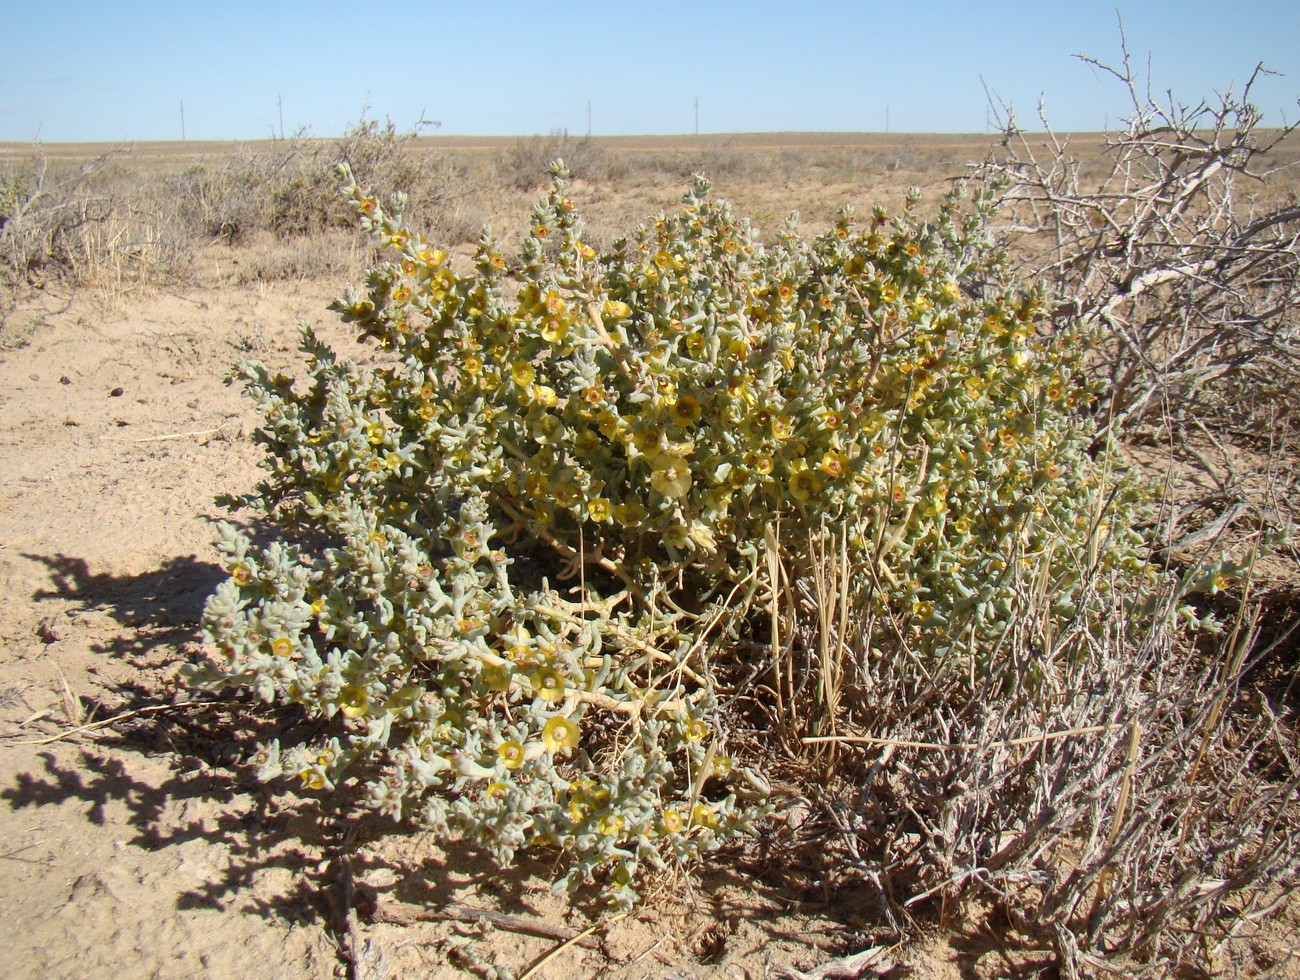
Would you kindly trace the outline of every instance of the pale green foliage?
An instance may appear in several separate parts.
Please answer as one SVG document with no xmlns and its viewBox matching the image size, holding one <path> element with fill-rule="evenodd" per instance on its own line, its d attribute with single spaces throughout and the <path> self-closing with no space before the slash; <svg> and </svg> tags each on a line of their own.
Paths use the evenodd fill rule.
<svg viewBox="0 0 1300 980">
<path fill-rule="evenodd" d="M 445 254 L 409 229 L 347 175 L 347 194 L 364 224 L 394 256 L 335 308 L 385 352 L 373 368 L 341 360 L 304 327 L 311 384 L 303 391 L 252 361 L 237 370 L 262 414 L 271 476 L 250 499 L 299 543 L 255 551 L 230 528 L 221 541 L 232 576 L 209 602 L 205 622 L 214 653 L 195 677 L 209 684 L 244 686 L 336 721 L 323 742 L 263 750 L 262 774 L 290 773 L 310 789 L 330 788 L 360 759 L 379 769 L 366 788 L 375 808 L 488 841 L 503 861 L 525 845 L 557 845 L 570 856 L 569 885 L 599 876 L 615 901 L 626 905 L 637 868 L 694 859 L 762 814 L 763 779 L 729 762 L 711 662 L 737 656 L 736 638 L 763 639 L 753 608 L 771 546 L 796 585 L 828 549 L 842 554 L 853 570 L 852 607 L 894 624 L 864 646 L 908 641 L 934 670 L 981 671 L 1026 605 L 1050 615 L 1031 624 L 1044 642 L 1074 613 L 1081 581 L 1118 592 L 1155 574 L 1140 557 L 1141 496 L 1115 480 L 1076 407 L 1091 396 L 1075 372 L 1083 344 L 1067 332 L 1039 337 L 1037 299 L 1005 281 L 1003 259 L 986 233 L 986 203 L 949 197 L 933 220 L 876 213 L 860 227 L 847 212 L 833 231 L 808 243 L 790 222 L 768 246 L 699 180 L 678 213 L 661 216 L 600 257 L 586 243 L 559 167 L 516 262 L 508 262 L 485 231 L 470 274 L 454 272 Z"/>
</svg>

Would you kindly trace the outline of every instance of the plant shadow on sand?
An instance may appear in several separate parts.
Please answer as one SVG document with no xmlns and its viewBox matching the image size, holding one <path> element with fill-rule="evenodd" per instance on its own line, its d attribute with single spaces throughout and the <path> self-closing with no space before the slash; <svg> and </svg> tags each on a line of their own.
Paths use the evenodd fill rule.
<svg viewBox="0 0 1300 980">
<path fill-rule="evenodd" d="M 112 655 L 142 668 L 179 661 L 198 642 L 201 617 L 207 599 L 229 572 L 214 561 L 203 561 L 196 555 L 167 558 L 156 568 L 142 573 L 121 575 L 93 571 L 87 559 L 63 554 L 47 555 L 24 553 L 25 558 L 46 567 L 51 587 L 37 590 L 31 597 L 34 604 L 58 600 L 77 612 L 100 612 L 124 628 L 119 635 L 90 645 L 94 652 Z M 234 523 L 255 542 L 266 541 L 273 532 L 257 521 Z"/>
<path fill-rule="evenodd" d="M 23 557 L 42 563 L 48 569 L 52 587 L 34 592 L 33 601 L 63 600 L 79 611 L 99 611 L 126 629 L 108 641 L 91 644 L 91 650 L 122 658 L 138 666 L 156 666 L 156 656 L 182 650 L 198 638 L 199 624 L 206 599 L 227 572 L 218 566 L 190 555 L 169 559 L 158 568 L 142 574 L 121 576 L 93 572 L 85 559 L 62 555 L 48 556 L 28 554 Z"/>
<path fill-rule="evenodd" d="M 86 720 L 125 716 L 111 726 L 52 743 L 0 790 L 0 799 L 12 811 L 80 803 L 90 825 L 130 827 L 121 843 L 153 853 L 200 840 L 220 854 L 220 872 L 199 887 L 176 892 L 176 908 L 216 908 L 261 916 L 271 921 L 314 923 L 332 931 L 340 927 L 337 855 L 348 852 L 351 872 L 357 879 L 356 908 L 365 920 L 382 901 L 431 908 L 477 898 L 517 915 L 547 915 L 527 899 L 553 877 L 550 861 L 521 857 L 512 868 L 501 868 L 472 847 L 438 847 L 429 834 L 355 806 L 363 773 L 333 794 L 301 798 L 286 792 L 288 786 L 259 783 L 250 764 L 259 744 L 278 738 L 290 743 L 315 737 L 340 722 L 306 718 L 296 705 L 268 709 L 245 692 L 200 699 L 166 681 L 176 665 L 193 659 L 200 647 L 203 603 L 228 572 L 217 564 L 189 556 L 169 559 L 154 569 L 134 576 L 97 572 L 80 556 L 27 554 L 47 569 L 50 584 L 32 594 L 33 602 L 58 605 L 63 613 L 98 613 L 111 621 L 107 638 L 92 631 L 84 648 L 135 667 L 128 680 L 100 684 L 79 699 Z M 599 908 L 595 893 L 574 904 L 591 913 Z M 372 887 L 363 880 L 380 870 L 388 884 Z M 280 870 L 279 888 L 268 888 L 265 871 Z M 77 627 L 59 625 L 56 631 L 69 634 Z"/>
</svg>

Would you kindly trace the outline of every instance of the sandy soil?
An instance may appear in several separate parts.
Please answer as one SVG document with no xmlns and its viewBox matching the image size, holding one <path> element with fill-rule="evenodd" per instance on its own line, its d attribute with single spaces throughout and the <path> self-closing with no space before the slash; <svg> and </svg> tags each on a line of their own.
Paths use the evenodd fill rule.
<svg viewBox="0 0 1300 980">
<path fill-rule="evenodd" d="M 253 741 L 237 704 L 215 709 L 171 706 L 192 696 L 174 683 L 179 665 L 198 649 L 201 605 L 222 574 L 214 562 L 216 495 L 252 487 L 258 454 L 247 438 L 256 415 L 221 377 L 235 360 L 249 352 L 288 372 L 298 367 L 294 322 L 306 317 L 342 343 L 348 338 L 326 308 L 334 285 L 285 285 L 156 295 L 112 313 L 86 298 L 37 322 L 38 303 L 10 318 L 10 334 L 27 340 L 0 353 L 0 931 L 0 975 L 7 977 L 269 977 L 486 975 L 495 964 L 519 974 L 574 932 L 596 926 L 587 948 L 572 945 L 544 965 L 536 976 L 718 977 L 777 976 L 781 967 L 808 967 L 863 948 L 851 918 L 733 870 L 708 876 L 702 886 L 671 885 L 634 916 L 611 922 L 552 896 L 544 866 L 494 870 L 455 849 L 446 854 L 426 835 L 372 821 L 342 822 L 326 803 L 281 796 L 255 782 L 244 764 Z M 69 735 L 71 728 L 135 710 L 139 715 Z M 922 975 L 945 975 L 944 956 L 929 952 Z M 475 921 L 477 909 L 514 918 Z"/>
</svg>

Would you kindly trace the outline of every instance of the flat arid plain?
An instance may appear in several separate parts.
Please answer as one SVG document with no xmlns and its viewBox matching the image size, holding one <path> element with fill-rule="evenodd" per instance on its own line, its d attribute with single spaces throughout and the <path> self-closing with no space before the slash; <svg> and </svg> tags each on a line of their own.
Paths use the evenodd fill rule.
<svg viewBox="0 0 1300 980">
<path fill-rule="evenodd" d="M 347 800 L 256 781 L 249 761 L 257 744 L 295 722 L 289 709 L 255 711 L 250 696 L 198 697 L 180 681 L 180 667 L 201 653 L 203 603 L 228 573 L 214 548 L 218 520 L 242 521 L 215 500 L 250 491 L 259 478 L 258 413 L 224 377 L 236 361 L 253 356 L 292 378 L 305 370 L 296 325 L 306 319 L 336 348 L 362 360 L 375 357 L 327 307 L 348 283 L 360 284 L 377 253 L 323 186 L 334 155 L 359 154 L 411 194 L 410 223 L 450 249 L 453 267 L 470 268 L 478 227 L 489 223 L 507 253 L 519 247 L 551 157 L 563 156 L 574 172 L 570 193 L 598 249 L 680 200 L 698 170 L 770 239 L 795 209 L 806 233 L 827 231 L 845 203 L 867 218 L 876 204 L 896 212 L 913 186 L 927 208 L 991 151 L 996 135 L 824 134 L 498 139 L 433 136 L 409 140 L 376 126 L 342 141 L 0 146 L 5 277 L 0 307 L 0 951 L 5 977 L 649 977 L 1066 976 L 1061 951 L 985 895 L 920 902 L 884 917 L 868 875 L 834 871 L 845 836 L 790 759 L 776 810 L 755 837 L 719 853 L 691 875 L 660 876 L 631 914 L 612 916 L 594 894 L 574 902 L 551 892 L 555 869 L 543 855 L 501 869 L 472 848 L 350 808 Z M 1230 547 L 1251 548 L 1244 508 L 1289 522 L 1299 452 L 1291 391 L 1281 391 L 1270 429 L 1253 420 L 1164 428 L 1156 418 L 1134 427 L 1119 454 L 1169 494 L 1185 535 L 1209 526 Z M 1229 710 L 1268 712 L 1277 722 L 1267 783 L 1294 787 L 1297 722 L 1295 615 L 1300 578 L 1295 552 L 1284 542 L 1259 561 L 1247 596 L 1239 580 L 1210 602 L 1231 629 L 1246 604 L 1260 617 Z M 1199 956 L 1222 976 L 1298 976 L 1300 853 L 1289 853 L 1290 869 L 1244 900 L 1230 941 L 1208 940 Z M 1300 178 L 1294 169 L 1237 190 L 1260 194 L 1259 209 L 1293 206 Z M 1073 138 L 1084 173 L 1106 167 L 1102 135 Z M 1134 951 L 1133 972 L 1178 969 Z M 1270 158 L 1283 163 L 1300 153 L 1294 134 Z M 1079 956 L 1082 975 L 1106 975 L 1098 959 Z"/>
</svg>

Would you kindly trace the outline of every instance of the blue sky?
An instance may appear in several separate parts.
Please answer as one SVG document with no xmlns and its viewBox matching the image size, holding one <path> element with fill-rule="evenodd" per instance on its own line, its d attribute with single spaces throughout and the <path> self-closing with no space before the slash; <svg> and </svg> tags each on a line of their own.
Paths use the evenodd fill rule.
<svg viewBox="0 0 1300 980">
<path fill-rule="evenodd" d="M 697 98 L 700 132 L 884 130 L 919 132 L 983 132 L 988 124 L 984 83 L 1015 105 L 1023 125 L 1033 120 L 1040 94 L 1058 130 L 1096 130 L 1122 116 L 1127 107 L 1122 89 L 1072 56 L 1081 53 L 1117 63 L 1119 40 L 1115 5 L 1054 0 L 948 3 L 931 0 L 812 0 L 725 2 L 662 0 L 634 3 L 534 0 L 385 2 L 86 2 L 9 0 L 0 16 L 0 141 L 178 140 L 184 103 L 185 135 L 191 139 L 262 139 L 283 128 L 337 136 L 363 112 L 409 129 L 422 117 L 441 120 L 441 133 L 501 135 L 588 131 L 598 134 L 694 132 Z M 1144 73 L 1150 56 L 1153 88 L 1193 102 L 1246 79 L 1259 61 L 1285 75 L 1259 84 L 1254 97 L 1269 126 L 1300 117 L 1300 4 L 1296 0 L 1120 1 L 1131 52 Z"/>
</svg>

